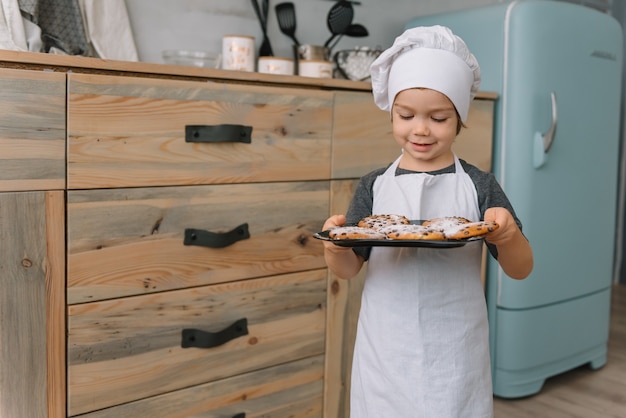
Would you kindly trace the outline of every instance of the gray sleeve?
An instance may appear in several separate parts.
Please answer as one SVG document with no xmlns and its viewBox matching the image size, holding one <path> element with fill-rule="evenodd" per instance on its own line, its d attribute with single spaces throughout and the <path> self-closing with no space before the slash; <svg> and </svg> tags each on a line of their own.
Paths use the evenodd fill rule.
<svg viewBox="0 0 626 418">
<path fill-rule="evenodd" d="M 347 224 L 356 224 L 361 219 L 372 214 L 373 204 L 373 185 L 379 174 L 379 169 L 366 175 L 361 178 L 358 184 L 346 215 L 347 220 Z"/>
<path fill-rule="evenodd" d="M 476 167 L 462 161 L 464 168 L 474 183 L 477 191 L 480 214 L 480 219 L 484 219 L 484 215 L 486 210 L 491 207 L 501 207 L 505 208 L 512 214 L 517 225 L 522 230 L 522 224 L 504 191 L 493 174 L 482 171 Z M 493 244 L 486 243 L 489 250 L 493 257 L 497 259 L 497 249 Z"/>
<path fill-rule="evenodd" d="M 346 224 L 356 224 L 363 218 L 372 214 L 373 206 L 373 186 L 375 181 L 378 176 L 385 172 L 386 168 L 381 168 L 369 173 L 361 178 L 358 184 L 346 215 Z M 361 256 L 367 261 L 372 247 L 357 247 L 352 249 L 356 254 Z"/>
</svg>

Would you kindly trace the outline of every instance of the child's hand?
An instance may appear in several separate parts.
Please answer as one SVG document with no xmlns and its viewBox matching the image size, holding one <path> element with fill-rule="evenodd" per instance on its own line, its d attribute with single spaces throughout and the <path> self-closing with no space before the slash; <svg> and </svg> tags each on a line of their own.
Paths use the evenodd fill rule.
<svg viewBox="0 0 626 418">
<path fill-rule="evenodd" d="M 519 229 L 512 215 L 507 209 L 500 207 L 493 207 L 487 209 L 484 216 L 484 221 L 495 221 L 500 227 L 494 231 L 487 234 L 485 238 L 487 241 L 497 246 L 500 245 L 505 244 L 514 238 L 519 233 Z"/>
<path fill-rule="evenodd" d="M 342 214 L 340 215 L 334 215 L 327 219 L 324 224 L 322 230 L 325 231 L 334 227 L 343 226 L 346 221 L 346 216 Z M 323 242 L 325 249 L 335 253 L 339 253 L 344 252 L 351 249 L 348 247 L 344 247 L 338 246 L 328 241 Z"/>
<path fill-rule="evenodd" d="M 330 270 L 339 277 L 345 279 L 351 278 L 358 274 L 364 262 L 363 257 L 359 256 L 349 247 L 339 246 L 329 241 L 323 241 L 324 249 L 324 258 Z M 334 215 L 327 219 L 323 226 L 323 231 L 336 227 L 344 226 L 346 221 L 345 215 Z"/>
<path fill-rule="evenodd" d="M 324 231 L 332 228 L 338 226 L 342 226 L 346 223 L 346 219 L 345 215 L 333 215 L 325 221 L 325 222 L 322 229 Z"/>
<path fill-rule="evenodd" d="M 492 232 L 488 233 L 485 237 L 487 241 L 497 246 L 498 252 L 497 260 L 505 273 L 512 278 L 517 279 L 524 279 L 531 273 L 534 264 L 532 250 L 528 241 L 522 233 L 511 214 L 507 209 L 500 207 L 493 207 L 486 210 L 484 218 L 485 221 L 494 221 L 499 224 L 499 228 Z"/>
</svg>

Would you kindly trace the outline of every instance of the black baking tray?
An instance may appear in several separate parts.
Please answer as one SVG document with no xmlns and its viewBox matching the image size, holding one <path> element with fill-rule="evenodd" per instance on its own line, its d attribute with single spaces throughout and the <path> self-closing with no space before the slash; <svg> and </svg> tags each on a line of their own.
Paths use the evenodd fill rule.
<svg viewBox="0 0 626 418">
<path fill-rule="evenodd" d="M 329 230 L 313 234 L 313 237 L 325 241 L 329 241 L 336 245 L 344 247 L 413 247 L 436 248 L 456 248 L 464 246 L 469 242 L 484 240 L 483 236 L 474 237 L 458 240 L 404 240 L 382 239 L 344 239 L 338 240 L 329 238 Z"/>
</svg>

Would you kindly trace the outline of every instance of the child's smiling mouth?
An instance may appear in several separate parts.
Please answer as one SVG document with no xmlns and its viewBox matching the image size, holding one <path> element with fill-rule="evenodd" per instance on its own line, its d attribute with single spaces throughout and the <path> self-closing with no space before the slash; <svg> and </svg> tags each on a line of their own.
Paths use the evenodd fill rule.
<svg viewBox="0 0 626 418">
<path fill-rule="evenodd" d="M 429 143 L 417 143 L 409 142 L 411 148 L 417 151 L 425 151 L 430 150 L 433 146 L 435 144 Z"/>
</svg>

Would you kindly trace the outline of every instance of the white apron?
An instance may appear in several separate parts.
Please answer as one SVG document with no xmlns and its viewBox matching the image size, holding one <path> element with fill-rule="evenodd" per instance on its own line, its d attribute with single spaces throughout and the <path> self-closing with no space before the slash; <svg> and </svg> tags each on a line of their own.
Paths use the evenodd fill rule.
<svg viewBox="0 0 626 418">
<path fill-rule="evenodd" d="M 351 387 L 351 418 L 411 418 L 415 417 L 450 418 L 491 418 L 493 414 L 486 303 L 480 277 L 482 240 L 458 248 L 444 249 L 373 247 L 368 264 L 354 353 Z M 474 184 L 455 155 L 455 173 L 434 176 L 422 173 L 394 176 L 400 157 L 374 183 L 373 214 L 402 214 L 416 221 L 444 216 L 461 216 L 473 221 L 479 220 L 478 200 Z"/>
</svg>

